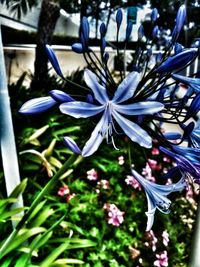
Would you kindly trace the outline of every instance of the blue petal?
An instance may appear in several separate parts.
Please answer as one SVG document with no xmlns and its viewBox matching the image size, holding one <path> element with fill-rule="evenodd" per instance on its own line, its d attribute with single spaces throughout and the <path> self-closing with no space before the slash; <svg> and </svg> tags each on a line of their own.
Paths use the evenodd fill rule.
<svg viewBox="0 0 200 267">
<path fill-rule="evenodd" d="M 175 54 L 177 54 L 183 51 L 183 46 L 181 44 L 177 43 L 175 45 L 174 51 L 175 49 Z"/>
<path fill-rule="evenodd" d="M 143 130 L 140 126 L 135 123 L 134 123 L 122 116 L 117 112 L 114 110 L 113 110 L 112 114 L 115 119 L 120 126 L 124 132 L 132 141 L 137 143 L 141 146 L 148 148 L 151 148 L 152 146 L 152 142 L 151 138 L 146 131 Z"/>
<path fill-rule="evenodd" d="M 140 76 L 138 72 L 132 72 L 121 82 L 116 91 L 112 100 L 112 101 L 116 103 L 120 103 L 125 101 L 132 97 L 137 87 L 140 80 Z"/>
<path fill-rule="evenodd" d="M 129 21 L 126 28 L 126 43 L 128 41 L 132 32 L 133 24 L 133 22 L 131 21 Z"/>
<path fill-rule="evenodd" d="M 141 40 L 142 40 L 142 39 L 144 35 L 144 29 L 143 25 L 140 25 L 138 29 L 138 39 Z"/>
<path fill-rule="evenodd" d="M 159 29 L 157 25 L 153 28 L 152 35 L 152 37 L 155 38 L 157 37 Z"/>
<path fill-rule="evenodd" d="M 97 80 L 97 76 L 92 72 L 88 69 L 86 69 L 84 73 L 84 78 L 86 83 L 88 87 L 92 89 L 95 98 L 99 103 L 104 104 L 109 101 L 109 99 L 107 95 L 106 90 L 103 86 L 99 84 Z"/>
<path fill-rule="evenodd" d="M 114 109 L 119 112 L 123 114 L 130 115 L 136 115 L 153 114 L 157 112 L 158 112 L 164 108 L 164 106 L 162 103 L 153 101 L 143 101 L 145 102 L 140 102 L 131 104 L 123 105 L 113 104 Z"/>
<path fill-rule="evenodd" d="M 69 115 L 76 118 L 87 118 L 95 115 L 101 112 L 105 109 L 104 106 L 97 106 L 89 103 L 76 101 L 74 102 L 64 103 L 60 105 L 60 111 L 65 114 Z"/>
<path fill-rule="evenodd" d="M 182 135 L 180 133 L 174 132 L 169 132 L 167 133 L 163 133 L 164 137 L 168 140 L 174 140 L 181 139 Z"/>
<path fill-rule="evenodd" d="M 118 31 L 120 27 L 120 26 L 122 22 L 123 17 L 122 10 L 120 9 L 118 9 L 116 15 L 116 20 Z"/>
<path fill-rule="evenodd" d="M 185 22 L 186 16 L 186 9 L 185 5 L 181 5 L 177 13 L 176 19 L 176 23 L 172 34 L 172 39 L 177 39 L 178 36 Z"/>
<path fill-rule="evenodd" d="M 64 141 L 67 146 L 70 150 L 76 154 L 81 154 L 81 150 L 80 149 L 74 140 L 69 137 L 64 137 Z"/>
<path fill-rule="evenodd" d="M 51 63 L 57 74 L 63 78 L 63 75 L 59 64 L 56 56 L 52 48 L 48 45 L 46 45 L 46 50 L 48 57 L 48 58 Z"/>
<path fill-rule="evenodd" d="M 101 37 L 105 37 L 106 31 L 107 30 L 106 27 L 105 23 L 101 23 L 100 27 L 100 31 Z"/>
<path fill-rule="evenodd" d="M 198 93 L 194 98 L 191 103 L 187 112 L 185 120 L 186 119 L 188 119 L 194 116 L 199 112 L 200 108 L 200 93 Z"/>
<path fill-rule="evenodd" d="M 20 113 L 29 114 L 34 114 L 43 112 L 47 110 L 53 106 L 57 103 L 52 97 L 48 96 L 49 97 L 41 97 L 32 99 L 28 101 L 23 104 L 19 111 Z"/>
<path fill-rule="evenodd" d="M 195 48 L 189 48 L 191 49 L 187 49 L 184 51 L 171 57 L 168 57 L 167 60 L 162 63 L 156 70 L 158 72 L 170 72 L 180 68 L 182 68 L 188 64 L 186 63 L 188 63 L 192 60 L 197 56 L 197 49 Z"/>
<path fill-rule="evenodd" d="M 186 184 L 183 176 L 176 184 L 164 185 L 159 185 L 151 182 L 145 179 L 139 174 L 134 170 L 132 168 L 132 174 L 135 179 L 140 183 L 145 191 L 147 197 L 148 207 L 148 212 L 146 212 L 146 214 L 148 218 L 146 231 L 150 230 L 153 224 L 154 220 L 154 215 L 157 207 L 161 212 L 165 213 L 169 213 L 169 210 L 171 202 L 166 196 L 173 192 L 177 191 L 181 191 L 185 188 Z"/>
<path fill-rule="evenodd" d="M 84 16 L 82 19 L 81 24 L 81 32 L 83 37 L 84 43 L 84 45 L 88 43 L 87 42 L 89 41 L 89 31 L 90 33 L 89 23 L 87 17 Z"/>
<path fill-rule="evenodd" d="M 80 43 L 74 43 L 72 46 L 72 50 L 77 53 L 82 54 L 84 52 L 83 45 Z"/>
<path fill-rule="evenodd" d="M 173 76 L 171 77 L 178 81 L 186 84 L 191 86 L 195 91 L 195 92 L 199 92 L 200 90 L 200 78 L 196 78 L 186 77 L 181 75 L 175 74 L 170 75 Z"/>
<path fill-rule="evenodd" d="M 151 19 L 154 23 L 156 21 L 158 16 L 158 12 L 157 8 L 154 8 L 152 11 L 151 15 Z"/>
<path fill-rule="evenodd" d="M 60 90 L 54 89 L 55 90 L 51 90 L 49 93 L 50 95 L 55 101 L 63 103 L 64 102 L 68 102 L 75 101 L 75 98 L 74 100 L 71 96 Z"/>
<path fill-rule="evenodd" d="M 108 115 L 107 111 L 105 111 L 102 117 L 96 126 L 92 133 L 90 138 L 86 143 L 82 151 L 82 155 L 83 157 L 87 157 L 93 154 L 99 147 L 103 140 L 108 127 Z"/>
</svg>

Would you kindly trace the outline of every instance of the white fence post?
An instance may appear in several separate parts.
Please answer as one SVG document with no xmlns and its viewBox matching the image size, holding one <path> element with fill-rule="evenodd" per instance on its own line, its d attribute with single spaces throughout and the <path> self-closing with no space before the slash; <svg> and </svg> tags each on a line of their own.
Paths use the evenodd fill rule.
<svg viewBox="0 0 200 267">
<path fill-rule="evenodd" d="M 8 197 L 15 187 L 20 183 L 20 179 L 17 154 L 16 148 L 14 132 L 13 128 L 11 111 L 8 90 L 5 65 L 4 57 L 2 40 L 1 33 L 1 23 L 0 25 L 0 144 L 2 157 L 2 161 L 5 181 L 7 193 Z M 20 196 L 18 201 L 15 205 L 15 207 L 22 207 L 23 203 L 22 196 Z M 13 226 L 17 224 L 14 221 Z M 21 215 L 19 213 L 18 217 Z"/>
</svg>

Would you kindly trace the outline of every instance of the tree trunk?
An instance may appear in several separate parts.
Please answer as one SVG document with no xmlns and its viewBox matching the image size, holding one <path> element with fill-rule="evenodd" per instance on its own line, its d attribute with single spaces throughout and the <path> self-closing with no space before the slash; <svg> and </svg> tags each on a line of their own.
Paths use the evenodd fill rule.
<svg viewBox="0 0 200 267">
<path fill-rule="evenodd" d="M 37 44 L 35 54 L 35 67 L 34 76 L 31 85 L 31 89 L 36 90 L 44 88 L 47 86 L 48 76 L 48 60 L 47 55 L 45 50 L 45 46 L 46 44 L 50 44 L 52 39 L 53 33 L 55 29 L 56 23 L 59 17 L 60 13 L 60 9 L 59 5 L 54 2 L 50 0 L 43 0 L 42 3 L 40 15 L 38 23 L 37 42 Z"/>
</svg>

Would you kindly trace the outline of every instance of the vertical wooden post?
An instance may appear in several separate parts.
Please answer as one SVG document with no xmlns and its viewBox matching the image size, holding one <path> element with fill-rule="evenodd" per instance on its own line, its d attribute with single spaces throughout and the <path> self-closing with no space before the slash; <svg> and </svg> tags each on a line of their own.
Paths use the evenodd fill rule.
<svg viewBox="0 0 200 267">
<path fill-rule="evenodd" d="M 8 89 L 7 82 L 5 65 L 3 48 L 1 32 L 1 21 L 0 24 L 0 144 L 2 157 L 2 161 L 5 181 L 7 193 L 8 197 L 15 187 L 20 183 L 20 179 L 17 154 L 16 148 L 14 132 L 13 128 L 12 119 Z M 15 205 L 15 207 L 22 207 L 23 203 L 22 196 L 20 196 L 18 201 Z M 15 225 L 15 223 L 12 224 Z"/>
</svg>

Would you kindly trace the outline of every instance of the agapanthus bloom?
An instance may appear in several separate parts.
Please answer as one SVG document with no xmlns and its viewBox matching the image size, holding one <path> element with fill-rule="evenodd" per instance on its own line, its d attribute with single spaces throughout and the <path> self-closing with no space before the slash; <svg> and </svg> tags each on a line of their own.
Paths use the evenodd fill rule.
<svg viewBox="0 0 200 267">
<path fill-rule="evenodd" d="M 170 212 L 170 208 L 171 202 L 167 197 L 170 193 L 177 191 L 181 191 L 185 188 L 186 184 L 183 176 L 177 183 L 168 185 L 161 185 L 153 183 L 149 181 L 144 178 L 138 173 L 133 169 L 132 168 L 132 173 L 134 177 L 142 186 L 146 194 L 148 205 L 148 210 L 146 214 L 148 218 L 146 230 L 147 231 L 151 230 L 154 220 L 154 216 L 156 209 L 157 209 L 164 213 L 168 213 Z"/>
<path fill-rule="evenodd" d="M 90 87 L 94 95 L 94 99 L 96 100 L 96 104 L 93 104 L 85 102 L 76 101 L 64 103 L 59 106 L 62 113 L 78 118 L 87 118 L 98 114 L 103 113 L 101 118 L 94 129 L 90 138 L 83 147 L 82 154 L 84 157 L 92 155 L 96 151 L 103 140 L 105 136 L 108 142 L 110 137 L 114 147 L 113 134 L 113 129 L 116 133 L 115 126 L 116 121 L 125 134 L 134 142 L 137 142 L 141 146 L 149 148 L 152 146 L 152 140 L 148 133 L 144 130 L 136 123 L 126 118 L 124 115 L 129 116 L 143 115 L 153 114 L 163 109 L 163 104 L 156 101 L 143 101 L 129 104 L 123 103 L 132 98 L 140 80 L 140 76 L 138 72 L 132 72 L 120 83 L 116 90 L 112 99 L 109 98 L 105 85 L 100 84 L 96 75 L 86 68 L 84 75 L 86 84 Z"/>
<path fill-rule="evenodd" d="M 170 182 L 163 185 L 156 184 L 156 178 L 152 174 L 152 170 L 160 171 L 162 166 L 158 161 L 159 149 L 151 150 L 152 155 L 156 155 L 156 159 L 149 159 L 147 164 L 143 171 L 145 178 L 132 169 L 132 176 L 127 177 L 126 182 L 135 188 L 143 188 L 147 197 L 148 206 L 147 217 L 147 230 L 150 230 L 153 224 L 156 209 L 168 214 L 171 202 L 167 197 L 171 193 L 182 190 L 186 185 L 185 180 L 192 177 L 192 181 L 200 184 L 200 159 L 199 152 L 200 136 L 199 123 L 194 120 L 200 110 L 200 84 L 199 73 L 194 73 L 187 77 L 182 73 L 199 57 L 200 52 L 199 45 L 192 48 L 187 48 L 178 43 L 178 37 L 185 22 L 186 14 L 185 5 L 181 5 L 178 11 L 172 35 L 165 43 L 164 50 L 155 55 L 153 51 L 153 44 L 161 31 L 155 22 L 159 16 L 157 9 L 153 9 L 151 16 L 151 34 L 153 42 L 147 38 L 146 44 L 141 44 L 145 33 L 141 25 L 138 31 L 138 48 L 135 52 L 131 65 L 126 62 L 126 48 L 131 38 L 133 23 L 128 17 L 126 28 L 124 32 L 124 53 L 121 53 L 121 44 L 119 44 L 119 32 L 123 18 L 122 9 L 118 10 L 116 14 L 116 52 L 118 60 L 124 55 L 123 61 L 124 65 L 115 76 L 108 66 L 109 54 L 107 50 L 106 34 L 107 30 L 105 23 L 101 24 L 99 30 L 100 35 L 99 58 L 90 45 L 90 29 L 88 19 L 83 16 L 79 32 L 80 41 L 72 45 L 72 51 L 83 55 L 87 65 L 84 71 L 84 85 L 78 84 L 65 78 L 53 49 L 47 44 L 46 49 L 48 58 L 57 74 L 66 82 L 78 89 L 82 89 L 80 98 L 77 89 L 75 98 L 67 93 L 58 89 L 50 91 L 48 96 L 44 96 L 29 100 L 21 107 L 20 112 L 26 114 L 33 114 L 47 111 L 54 106 L 58 106 L 61 113 L 77 118 L 92 118 L 95 126 L 88 140 L 81 138 L 84 145 L 80 148 L 70 136 L 64 136 L 64 143 L 75 153 L 87 157 L 96 152 L 104 139 L 117 149 L 114 140 L 115 136 L 123 134 L 137 145 L 138 149 L 142 146 L 142 151 L 149 158 L 147 150 L 152 147 L 153 142 L 160 146 L 165 155 L 162 160 L 168 163 L 173 159 L 177 164 L 163 176 L 171 180 L 175 177 L 181 178 L 177 183 Z M 108 218 L 109 223 L 118 226 L 124 221 L 124 212 L 120 211 L 114 204 L 107 204 Z M 164 251 L 163 255 L 158 255 L 154 266 L 167 266 L 166 254 Z M 180 132 L 168 132 L 164 130 L 164 123 L 176 125 Z M 98 175 L 93 171 L 87 174 L 90 180 L 96 180 Z M 185 91 L 181 98 L 178 93 L 184 87 Z M 119 159 L 119 164 L 123 164 L 123 159 Z M 181 145 L 184 141 L 185 148 Z M 81 94 L 86 92 L 85 96 Z M 131 159 L 131 150 L 129 155 Z"/>
</svg>

